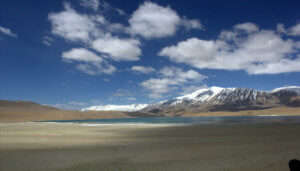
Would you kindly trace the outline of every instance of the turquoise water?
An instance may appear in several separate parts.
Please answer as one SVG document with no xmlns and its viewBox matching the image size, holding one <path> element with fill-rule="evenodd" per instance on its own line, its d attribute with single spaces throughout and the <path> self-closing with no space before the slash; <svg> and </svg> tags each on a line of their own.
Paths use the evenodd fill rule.
<svg viewBox="0 0 300 171">
<path fill-rule="evenodd" d="M 104 124 L 143 124 L 141 123 L 150 124 L 221 124 L 248 123 L 300 123 L 300 116 L 236 116 L 230 117 L 232 116 L 228 116 L 224 117 L 162 117 L 140 118 L 133 118 L 111 119 L 104 119 L 82 120 L 63 120 L 42 121 L 45 122 L 49 122 L 70 123 L 81 123 Z"/>
</svg>

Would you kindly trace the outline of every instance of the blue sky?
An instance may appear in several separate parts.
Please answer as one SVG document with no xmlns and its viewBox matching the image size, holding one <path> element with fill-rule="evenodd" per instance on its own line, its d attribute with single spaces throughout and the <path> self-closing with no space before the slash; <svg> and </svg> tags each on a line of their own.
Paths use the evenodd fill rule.
<svg viewBox="0 0 300 171">
<path fill-rule="evenodd" d="M 208 86 L 235 87 L 244 87 L 265 90 L 270 90 L 277 87 L 300 84 L 300 14 L 299 10 L 300 2 L 294 1 L 275 1 L 237 0 L 219 1 L 215 0 L 205 1 L 162 0 L 150 1 L 93 0 L 37 1 L 29 0 L 25 1 L 5 0 L 0 5 L 0 99 L 15 100 L 28 100 L 64 108 L 79 108 L 94 105 L 144 103 L 152 103 Z"/>
</svg>

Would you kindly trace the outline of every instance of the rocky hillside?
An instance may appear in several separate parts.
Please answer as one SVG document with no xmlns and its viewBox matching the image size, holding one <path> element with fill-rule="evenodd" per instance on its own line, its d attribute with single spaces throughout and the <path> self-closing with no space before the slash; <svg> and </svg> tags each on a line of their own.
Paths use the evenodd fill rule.
<svg viewBox="0 0 300 171">
<path fill-rule="evenodd" d="M 84 112 L 78 111 L 62 110 L 55 108 L 43 105 L 38 104 L 33 102 L 21 101 L 12 101 L 0 100 L 0 122 L 17 122 L 32 121 L 55 120 L 67 120 L 90 119 L 113 118 L 118 118 L 131 117 L 131 115 L 123 112 L 112 111 L 100 112 L 102 111 L 96 112 Z"/>
<path fill-rule="evenodd" d="M 300 107 L 300 87 L 286 87 L 275 89 L 271 92 L 245 88 L 231 88 L 211 87 L 198 90 L 190 94 L 183 96 L 177 97 L 173 99 L 161 102 L 156 104 L 150 105 L 142 110 L 141 112 L 154 113 L 163 113 L 173 115 L 179 115 L 182 113 L 214 112 L 219 111 L 231 111 L 254 110 L 259 110 L 282 106 L 295 107 Z"/>
</svg>

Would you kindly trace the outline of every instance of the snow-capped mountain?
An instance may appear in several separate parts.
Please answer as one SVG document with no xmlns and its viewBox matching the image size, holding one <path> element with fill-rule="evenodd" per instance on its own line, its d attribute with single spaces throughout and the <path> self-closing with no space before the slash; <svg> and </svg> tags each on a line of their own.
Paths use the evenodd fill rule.
<svg viewBox="0 0 300 171">
<path fill-rule="evenodd" d="M 208 101 L 218 94 L 222 91 L 224 90 L 224 88 L 218 87 L 209 87 L 211 88 L 206 88 L 200 89 L 192 93 L 182 96 L 177 97 L 176 100 L 171 104 L 175 105 L 179 103 L 181 103 L 186 100 L 189 100 L 195 102 L 203 102 Z"/>
<path fill-rule="evenodd" d="M 157 114 L 175 115 L 179 114 L 183 112 L 197 112 L 220 111 L 232 111 L 247 110 L 262 109 L 274 107 L 282 105 L 293 106 L 300 106 L 300 87 L 294 86 L 285 87 L 277 88 L 271 91 L 262 91 L 253 89 L 245 88 L 229 88 L 215 87 L 203 88 L 188 94 L 171 99 L 148 105 L 148 104 L 115 105 L 93 106 L 83 109 L 85 111 L 89 110 L 98 111 L 113 111 L 136 112 L 148 113 Z"/>
<path fill-rule="evenodd" d="M 211 87 L 209 88 L 203 88 L 186 95 L 177 97 L 173 99 L 169 100 L 162 101 L 158 103 L 149 105 L 145 108 L 147 109 L 160 107 L 161 108 L 162 108 L 170 106 L 175 106 L 185 104 L 192 104 L 203 103 L 208 101 L 217 95 L 225 89 L 220 87 Z M 229 88 L 228 90 L 230 90 Z"/>
<path fill-rule="evenodd" d="M 156 113 L 168 113 L 173 114 L 187 111 L 190 112 L 213 111 L 221 111 L 228 110 L 233 111 L 242 110 L 261 109 L 273 107 L 279 105 L 300 105 L 299 101 L 300 91 L 300 87 L 293 86 L 291 87 L 284 87 L 276 89 L 270 92 L 246 88 L 229 88 L 213 87 L 200 89 L 192 93 L 155 104 L 150 105 L 141 110 L 145 112 Z"/>
<path fill-rule="evenodd" d="M 138 111 L 148 106 L 147 104 L 132 104 L 130 105 L 109 105 L 97 106 L 93 106 L 86 108 L 82 109 L 82 111 L 118 111 L 129 112 L 133 112 Z"/>
<path fill-rule="evenodd" d="M 300 86 L 286 86 L 288 87 L 283 87 L 277 88 L 273 90 L 272 89 L 272 93 L 274 93 L 282 91 L 288 91 L 295 92 L 300 95 Z"/>
</svg>

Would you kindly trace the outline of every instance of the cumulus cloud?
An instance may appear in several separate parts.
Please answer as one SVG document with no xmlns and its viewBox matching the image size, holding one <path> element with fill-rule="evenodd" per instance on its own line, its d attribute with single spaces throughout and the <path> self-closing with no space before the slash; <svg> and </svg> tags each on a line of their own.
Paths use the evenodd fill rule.
<svg viewBox="0 0 300 171">
<path fill-rule="evenodd" d="M 183 18 L 181 22 L 181 23 L 185 28 L 189 30 L 192 29 L 203 29 L 203 27 L 199 20 L 193 19 L 191 19 Z"/>
<path fill-rule="evenodd" d="M 76 65 L 76 68 L 80 71 L 89 75 L 94 75 L 107 74 L 111 74 L 115 72 L 116 70 L 116 69 L 113 65 L 106 63 L 101 64 L 97 63 L 92 63 L 90 64 L 86 63 L 83 63 Z"/>
<path fill-rule="evenodd" d="M 182 92 L 180 92 L 180 95 L 186 95 L 194 92 L 200 89 L 206 88 L 209 86 L 205 85 L 198 86 L 196 85 L 190 85 L 192 86 L 187 86 L 182 88 Z"/>
<path fill-rule="evenodd" d="M 222 31 L 218 40 L 202 40 L 198 38 L 190 38 L 175 45 L 163 48 L 159 53 L 160 56 L 167 56 L 172 61 L 179 63 L 184 63 L 192 66 L 198 68 L 233 70 L 244 70 L 250 74 L 271 74 L 287 72 L 295 72 L 300 71 L 300 67 L 296 67 L 299 60 L 299 56 L 295 56 L 299 51 L 299 42 L 296 42 L 290 39 L 285 39 L 274 31 L 270 30 L 259 30 L 253 28 L 259 28 L 252 24 L 247 23 L 240 25 L 235 25 L 233 31 Z M 247 34 L 235 30 L 237 29 L 243 29 Z"/>
<path fill-rule="evenodd" d="M 278 33 L 286 33 L 286 30 L 284 24 L 280 23 L 278 24 L 277 25 L 276 29 Z"/>
<path fill-rule="evenodd" d="M 159 55 L 162 56 L 169 56 L 169 58 L 173 61 L 181 63 L 185 63 L 199 65 L 206 65 L 203 62 L 211 60 L 211 56 L 215 56 L 217 52 L 218 48 L 215 41 L 207 40 L 201 40 L 197 38 L 191 38 L 187 40 L 180 42 L 175 46 L 166 47 L 160 51 Z"/>
<path fill-rule="evenodd" d="M 0 26 L 0 33 L 4 34 L 11 37 L 15 37 L 16 39 L 17 35 L 17 34 L 14 33 L 8 28 Z"/>
<path fill-rule="evenodd" d="M 107 2 L 98 0 L 80 0 L 80 5 L 93 10 L 93 11 L 85 14 L 80 13 L 73 8 L 69 3 L 64 3 L 64 10 L 59 12 L 53 12 L 48 15 L 48 19 L 51 24 L 51 30 L 52 34 L 63 38 L 68 42 L 77 43 L 85 49 L 88 48 L 92 49 L 98 52 L 102 58 L 98 59 L 107 59 L 104 63 L 108 64 L 108 62 L 115 61 L 119 62 L 124 61 L 139 61 L 142 54 L 140 39 L 135 38 L 131 35 L 140 35 L 146 38 L 157 38 L 174 35 L 180 26 L 188 29 L 202 29 L 202 24 L 197 20 L 179 16 L 176 11 L 175 11 L 169 7 L 164 7 L 151 2 L 145 2 L 133 13 L 129 20 L 129 26 L 126 26 L 120 23 L 112 23 L 106 19 L 104 13 L 107 11 L 117 11 L 120 15 L 124 15 L 125 12 L 117 8 L 113 8 Z M 77 66 L 79 70 L 89 74 L 94 74 L 95 65 L 82 64 Z M 53 40 L 48 37 L 44 37 L 43 42 L 45 45 L 50 46 Z M 85 52 L 85 60 L 89 60 L 92 55 Z M 83 51 L 77 49 L 76 54 Z M 111 67 L 112 71 L 117 68 Z M 96 68 L 99 68 L 99 62 Z M 69 53 L 68 57 L 72 57 Z M 72 58 L 73 62 L 76 58 Z M 101 13 L 96 11 L 101 10 Z M 67 57 L 61 56 L 65 59 Z"/>
<path fill-rule="evenodd" d="M 64 6 L 65 10 L 61 12 L 57 13 L 51 13 L 47 16 L 50 21 L 52 26 L 52 33 L 55 35 L 61 36 L 67 40 L 74 41 L 78 41 L 87 42 L 91 40 L 93 36 L 98 36 L 102 31 L 96 27 L 96 23 L 88 15 L 80 14 L 72 8 L 71 8 L 70 4 L 64 2 Z"/>
<path fill-rule="evenodd" d="M 179 68 L 173 67 L 165 67 L 159 71 L 159 75 L 155 78 L 151 78 L 141 83 L 141 86 L 150 91 L 149 97 L 152 98 L 159 98 L 163 96 L 165 94 L 170 92 L 181 88 L 185 86 L 183 85 L 194 83 L 199 83 L 203 81 L 203 80 L 207 78 L 206 76 L 201 74 L 194 70 L 189 70 L 185 71 Z"/>
<path fill-rule="evenodd" d="M 300 23 L 296 25 L 291 27 L 289 30 L 289 35 L 298 36 L 300 36 Z"/>
<path fill-rule="evenodd" d="M 105 73 L 106 74 L 111 74 L 116 71 L 116 68 L 113 66 L 109 64 L 103 59 L 99 56 L 92 52 L 86 49 L 82 48 L 74 48 L 69 51 L 63 52 L 62 55 L 63 59 L 68 62 L 77 62 L 76 68 L 78 69 L 78 70 L 90 75 L 96 75 Z"/>
<path fill-rule="evenodd" d="M 110 58 L 116 61 L 135 61 L 139 60 L 139 56 L 142 54 L 140 47 L 140 41 L 139 41 L 135 39 L 121 39 L 116 37 L 106 36 L 108 37 L 96 39 L 92 44 L 92 47 L 96 50 L 103 53 L 109 54 Z"/>
<path fill-rule="evenodd" d="M 164 7 L 149 1 L 144 3 L 134 12 L 129 20 L 130 25 L 129 32 L 135 35 L 139 35 L 144 37 L 148 39 L 153 38 L 158 38 L 170 36 L 175 34 L 179 26 L 183 26 L 190 29 L 201 29 L 202 27 L 201 23 L 197 20 L 190 20 L 186 18 L 182 18 L 178 15 L 176 11 L 175 11 L 169 7 Z"/>
<path fill-rule="evenodd" d="M 80 0 L 80 5 L 86 8 L 88 8 L 94 10 L 95 12 L 99 10 L 99 11 L 103 12 L 112 11 L 116 12 L 120 15 L 126 15 L 126 13 L 122 10 L 121 9 L 112 7 L 110 4 L 103 0 L 99 1 L 101 0 Z"/>
<path fill-rule="evenodd" d="M 86 62 L 83 64 L 76 65 L 77 69 L 85 73 L 92 75 L 96 75 L 100 73 L 106 73 L 111 74 L 117 69 L 110 64 L 111 60 L 118 61 L 137 61 L 142 53 L 140 46 L 141 44 L 138 39 L 122 37 L 122 38 L 113 34 L 122 30 L 124 33 L 125 28 L 122 24 L 109 22 L 103 14 L 96 13 L 82 14 L 73 9 L 69 3 L 64 3 L 64 10 L 60 12 L 48 14 L 48 18 L 51 23 L 52 30 L 52 34 L 64 38 L 65 40 L 77 43 L 85 48 L 76 48 L 62 54 L 62 58 L 74 61 Z M 108 9 L 113 8 L 104 1 L 100 1 L 89 0 L 87 1 L 81 1 L 81 5 L 88 7 L 92 7 L 95 9 L 101 7 Z M 98 52 L 102 56 L 100 57 L 94 53 L 87 50 L 86 48 L 90 48 Z M 43 43 L 47 45 L 52 44 L 48 39 L 44 39 Z M 105 62 L 100 62 L 101 60 Z"/>
<path fill-rule="evenodd" d="M 100 4 L 99 0 L 80 0 L 80 5 L 85 7 L 88 8 L 92 9 L 96 11 L 98 10 Z"/>
<path fill-rule="evenodd" d="M 248 33 L 250 33 L 255 32 L 259 30 L 259 28 L 256 24 L 248 22 L 246 23 L 238 24 L 234 26 L 235 29 L 244 31 Z"/>
<path fill-rule="evenodd" d="M 278 24 L 277 25 L 277 32 L 283 34 L 290 36 L 300 36 L 300 23 L 290 27 L 291 28 L 286 28 L 284 24 L 280 23 Z"/>
<path fill-rule="evenodd" d="M 132 66 L 131 69 L 132 71 L 141 73 L 146 74 L 150 73 L 155 72 L 155 69 L 151 67 L 139 66 Z"/>
<path fill-rule="evenodd" d="M 98 56 L 94 53 L 86 49 L 82 48 L 74 48 L 69 51 L 65 52 L 62 53 L 62 55 L 63 59 L 70 60 L 80 61 L 85 62 L 91 62 L 100 63 L 102 62 L 102 58 Z"/>
</svg>

